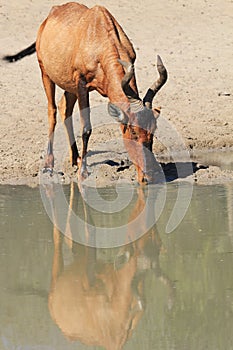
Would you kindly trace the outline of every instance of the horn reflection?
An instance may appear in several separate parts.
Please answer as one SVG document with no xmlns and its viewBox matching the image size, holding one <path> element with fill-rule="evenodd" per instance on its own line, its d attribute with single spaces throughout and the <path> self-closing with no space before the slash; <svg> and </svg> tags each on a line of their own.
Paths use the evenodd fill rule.
<svg viewBox="0 0 233 350">
<path fill-rule="evenodd" d="M 69 209 L 66 217 L 65 236 L 56 227 L 56 206 L 53 207 L 54 225 L 53 231 L 54 249 L 51 284 L 48 304 L 50 314 L 53 320 L 67 339 L 74 341 L 79 341 L 87 345 L 101 346 L 108 350 L 117 350 L 122 349 L 143 316 L 146 305 L 144 293 L 144 282 L 147 275 L 153 271 L 156 277 L 167 286 L 169 298 L 168 305 L 173 304 L 174 294 L 173 284 L 160 268 L 159 257 L 162 247 L 162 242 L 154 226 L 139 239 L 132 243 L 121 247 L 104 249 L 90 247 L 76 243 L 72 239 L 73 235 L 69 221 L 71 210 L 76 210 L 83 215 L 85 221 L 95 223 L 95 217 L 83 198 L 85 189 L 80 190 L 73 182 L 70 187 L 69 200 Z M 145 207 L 146 189 L 137 188 L 132 208 L 127 213 L 128 221 L 134 220 Z M 51 186 L 47 193 L 52 204 L 54 203 L 55 191 Z M 90 233 L 88 224 L 85 234 L 88 243 Z M 141 221 L 141 229 L 144 229 L 145 223 Z M 127 234 L 133 236 L 133 231 Z"/>
</svg>

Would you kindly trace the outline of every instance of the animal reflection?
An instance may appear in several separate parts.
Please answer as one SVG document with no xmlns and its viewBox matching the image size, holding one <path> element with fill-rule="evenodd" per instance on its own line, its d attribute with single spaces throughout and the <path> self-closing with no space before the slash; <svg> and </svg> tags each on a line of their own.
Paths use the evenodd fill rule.
<svg viewBox="0 0 233 350">
<path fill-rule="evenodd" d="M 119 248 L 105 249 L 99 249 L 86 246 L 76 243 L 70 239 L 72 235 L 69 224 L 69 212 L 67 218 L 66 235 L 61 234 L 54 224 L 54 251 L 51 287 L 49 295 L 49 310 L 53 320 L 68 339 L 74 341 L 79 341 L 87 345 L 101 346 L 108 350 L 120 350 L 132 334 L 143 314 L 145 308 L 144 291 L 144 281 L 149 270 L 153 270 L 157 277 L 168 287 L 169 304 L 173 297 L 174 289 L 172 283 L 161 270 L 159 264 L 159 255 L 162 247 L 162 243 L 154 227 L 136 241 Z M 145 193 L 143 189 L 139 189 L 135 206 L 129 217 L 130 221 L 138 215 L 145 205 Z M 74 195 L 74 184 L 71 184 L 70 209 L 77 198 Z M 71 254 L 72 262 L 65 264 L 64 247 Z M 87 209 L 85 202 L 81 201 L 86 213 Z"/>
</svg>

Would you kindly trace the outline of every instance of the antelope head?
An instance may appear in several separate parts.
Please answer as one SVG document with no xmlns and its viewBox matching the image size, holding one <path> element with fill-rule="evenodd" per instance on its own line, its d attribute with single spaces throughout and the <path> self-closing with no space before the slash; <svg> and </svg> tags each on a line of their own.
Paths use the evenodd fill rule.
<svg viewBox="0 0 233 350">
<path fill-rule="evenodd" d="M 157 68 L 159 73 L 159 77 L 149 89 L 142 100 L 136 92 L 131 88 L 130 83 L 131 80 L 134 76 L 134 67 L 132 63 L 126 62 L 119 60 L 119 62 L 125 69 L 125 74 L 121 83 L 122 89 L 127 97 L 129 102 L 129 107 L 126 111 L 117 105 L 110 102 L 108 108 L 110 115 L 120 122 L 125 146 L 132 161 L 136 167 L 138 174 L 138 179 L 139 183 L 147 182 L 156 182 L 156 173 L 159 168 L 153 153 L 152 154 L 153 137 L 156 127 L 156 121 L 160 114 L 160 108 L 152 108 L 152 101 L 156 94 L 166 82 L 167 78 L 167 71 L 159 55 L 157 58 Z"/>
</svg>

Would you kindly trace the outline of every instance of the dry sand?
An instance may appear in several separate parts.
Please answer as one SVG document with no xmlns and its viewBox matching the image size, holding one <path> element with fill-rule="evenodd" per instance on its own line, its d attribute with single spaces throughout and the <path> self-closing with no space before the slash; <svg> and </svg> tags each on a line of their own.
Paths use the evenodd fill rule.
<svg viewBox="0 0 233 350">
<path fill-rule="evenodd" d="M 178 150 L 183 142 L 187 150 L 227 149 L 233 146 L 233 126 L 232 111 L 233 93 L 232 86 L 233 76 L 232 63 L 233 41 L 233 0 L 192 0 L 188 1 L 172 0 L 164 1 L 160 0 L 124 1 L 103 0 L 99 2 L 90 0 L 82 2 L 90 7 L 98 3 L 108 8 L 122 26 L 134 45 L 137 54 L 136 67 L 137 81 L 142 97 L 157 75 L 155 64 L 157 54 L 161 55 L 169 73 L 169 79 L 154 101 L 155 105 L 162 106 L 161 122 L 157 134 L 159 141 L 155 141 L 154 151 L 160 159 L 163 154 L 171 156 Z M 41 162 L 45 154 L 47 139 L 47 107 L 36 56 L 32 55 L 12 64 L 0 60 L 1 78 L 1 96 L 0 163 L 1 168 L 0 183 L 7 184 L 38 184 Z M 120 178 L 135 181 L 135 171 L 133 166 L 129 166 L 118 126 L 113 123 L 106 110 L 107 101 L 93 91 L 91 98 L 91 103 L 93 110 L 92 121 L 95 128 L 89 144 L 90 152 L 88 162 L 92 178 L 101 180 L 101 186 Z M 12 1 L 3 0 L 0 6 L 1 40 L 0 55 L 13 54 L 35 42 L 38 27 L 50 10 L 51 6 L 63 3 L 55 0 L 30 0 Z M 212 179 L 226 181 L 233 179 L 232 172 L 221 170 L 217 167 L 204 168 L 194 164 L 195 173 L 194 177 L 197 182 L 200 177 L 206 184 Z M 65 176 L 59 176 L 67 183 L 72 176 L 76 177 L 75 171 L 69 169 L 67 143 L 59 140 L 57 150 L 61 159 L 55 170 L 65 172 Z M 79 145 L 80 139 L 79 123 L 76 122 L 76 133 Z M 59 120 L 57 137 L 63 133 Z M 169 127 L 168 134 L 164 128 L 163 121 L 167 122 Z M 74 119 L 77 120 L 78 110 L 76 109 Z M 57 100 L 61 95 L 61 91 L 57 91 Z"/>
</svg>

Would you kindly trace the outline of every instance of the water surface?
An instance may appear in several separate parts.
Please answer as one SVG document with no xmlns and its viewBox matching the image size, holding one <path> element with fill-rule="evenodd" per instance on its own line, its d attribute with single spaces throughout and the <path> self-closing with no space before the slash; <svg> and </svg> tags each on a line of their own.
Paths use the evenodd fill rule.
<svg viewBox="0 0 233 350">
<path fill-rule="evenodd" d="M 21 186 L 17 187 L 5 186 L 0 187 L 0 298 L 1 302 L 0 325 L 0 349 L 121 349 L 159 349 L 163 350 L 180 349 L 210 349 L 232 349 L 233 339 L 232 327 L 233 321 L 233 185 L 194 186 L 191 204 L 181 224 L 170 234 L 166 234 L 166 226 L 177 197 L 178 184 L 171 183 L 166 185 L 166 203 L 158 222 L 145 233 L 145 226 L 143 220 L 137 223 L 144 234 L 138 240 L 124 246 L 110 249 L 86 247 L 65 237 L 51 221 L 46 213 L 39 190 Z M 72 210 L 93 225 L 111 227 L 116 227 L 121 222 L 128 227 L 127 235 L 134 239 L 134 232 L 129 224 L 138 216 L 145 204 L 145 194 L 136 188 L 130 194 L 125 186 L 118 191 L 130 200 L 125 209 L 111 214 L 111 210 L 104 214 L 93 208 L 86 206 L 77 188 L 66 186 L 64 190 L 68 205 L 72 205 Z M 100 191 L 101 197 L 110 204 L 116 200 L 118 193 L 113 189 L 104 189 Z M 69 225 L 69 210 L 62 217 L 67 237 L 76 234 Z M 48 200 L 56 206 L 56 187 L 47 189 Z M 79 234 L 88 236 L 94 233 L 85 225 Z M 155 204 L 158 196 L 156 189 L 153 197 Z"/>
</svg>

